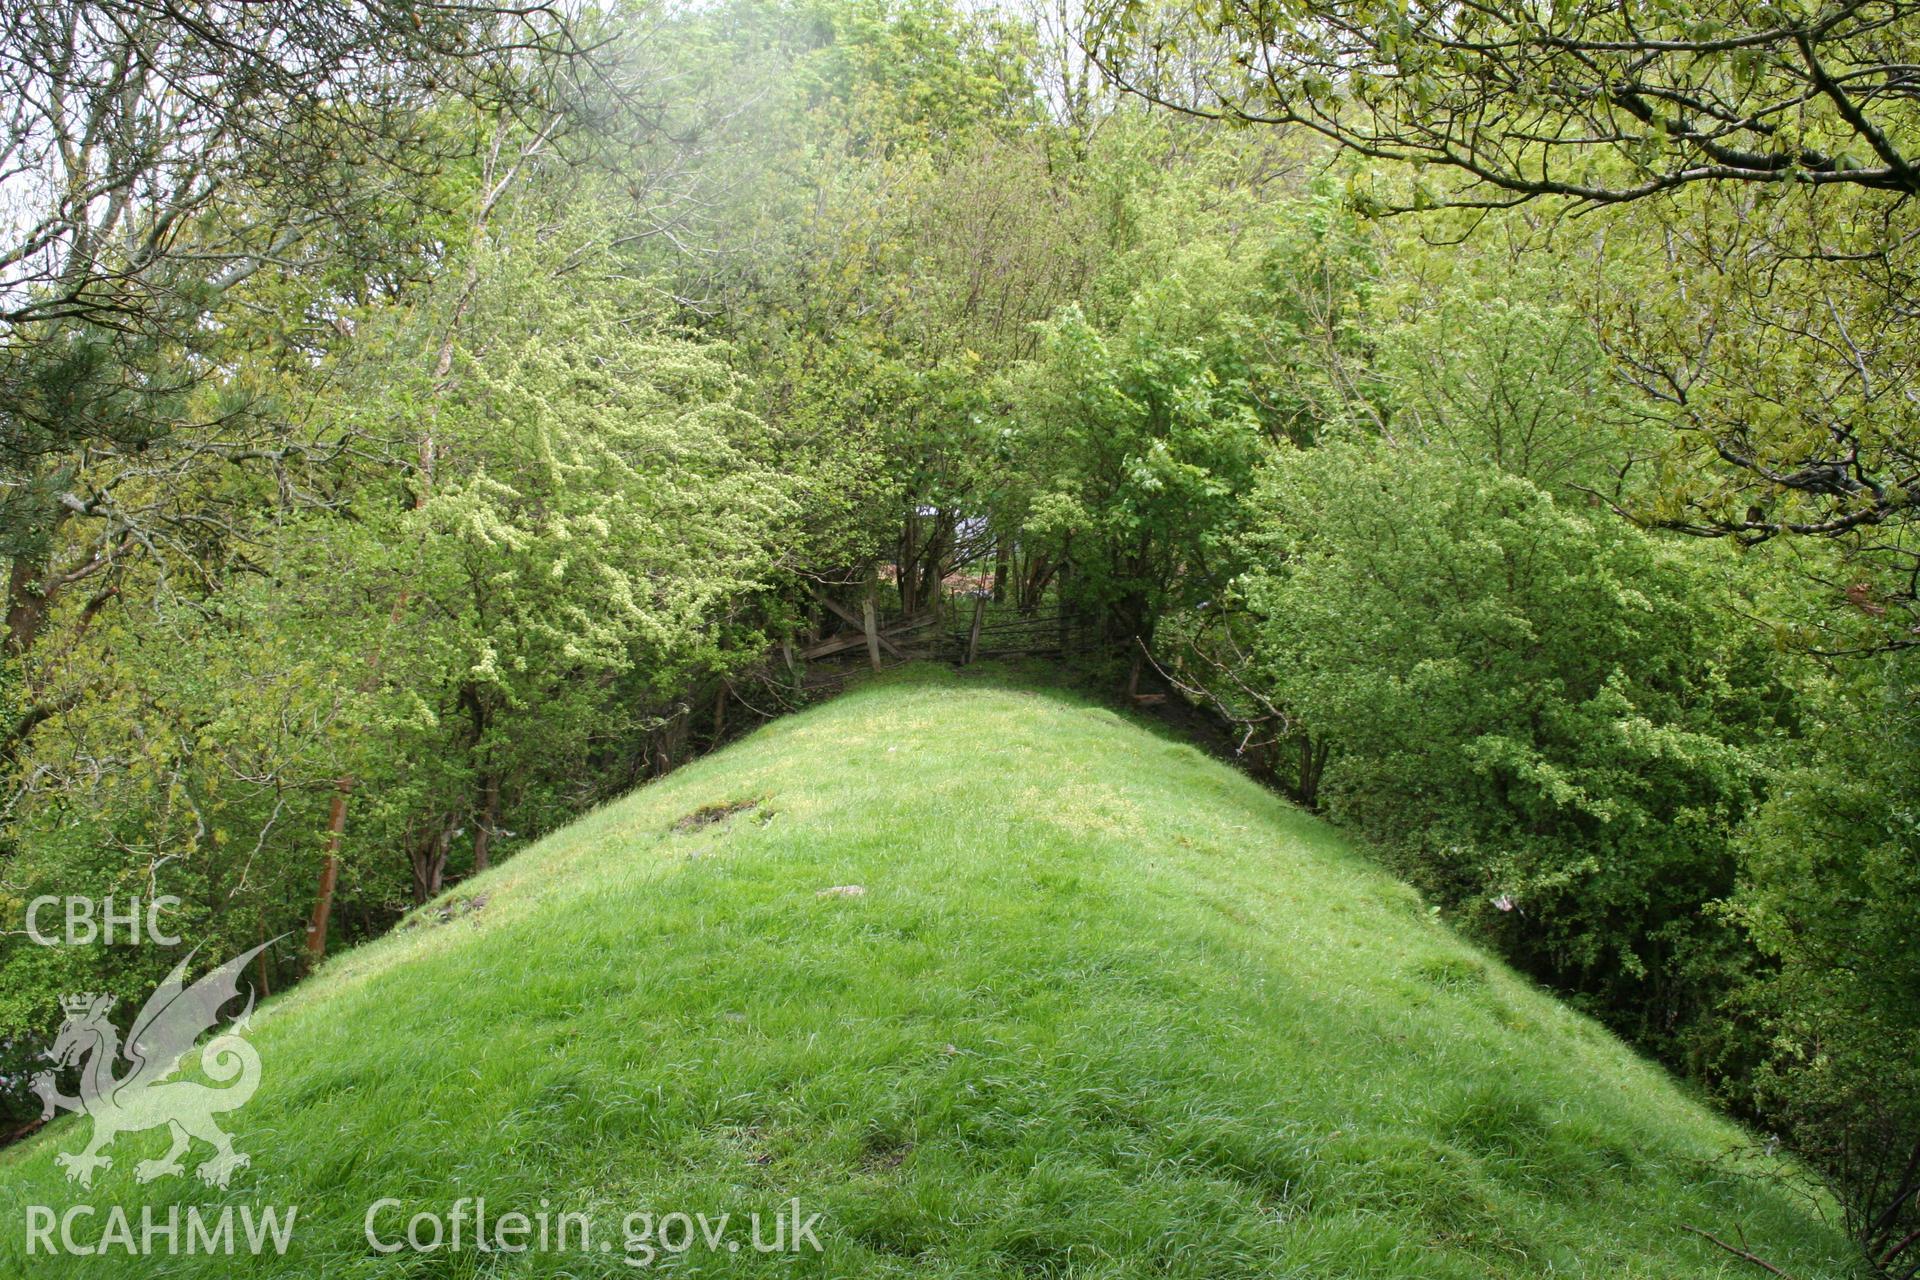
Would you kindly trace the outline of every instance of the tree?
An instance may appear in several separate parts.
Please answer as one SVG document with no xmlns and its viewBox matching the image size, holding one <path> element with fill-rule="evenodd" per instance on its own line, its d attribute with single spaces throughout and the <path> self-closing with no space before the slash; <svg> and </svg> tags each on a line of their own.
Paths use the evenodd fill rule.
<svg viewBox="0 0 1920 1280">
<path fill-rule="evenodd" d="M 1881 1275 L 1908 1280 L 1920 1275 L 1920 934 L 1920 794 L 1912 761 L 1920 757 L 1920 699 L 1911 669 L 1898 656 L 1853 663 L 1814 682 L 1813 751 L 1783 772 L 1744 838 L 1744 876 L 1731 907 L 1769 961 L 1743 996 L 1742 1010 L 1760 1025 L 1759 1063 L 1750 1078 L 1729 1088 L 1741 1104 L 1757 1108 L 1829 1177 L 1846 1212 L 1849 1228 Z"/>
<path fill-rule="evenodd" d="M 681 335 L 641 305 L 617 257 L 618 205 L 599 196 L 576 205 L 528 195 L 507 205 L 439 285 L 356 313 L 352 341 L 308 372 L 333 430 L 361 444 L 327 473 L 328 503 L 276 504 L 248 470 L 201 478 L 197 501 L 234 508 L 240 554 L 170 591 L 159 590 L 157 559 L 128 566 L 125 588 L 142 606 L 105 615 L 76 643 L 64 609 L 53 617 L 62 642 L 41 649 L 53 677 L 82 692 L 21 743 L 0 877 L 0 903 L 14 919 L 35 893 L 177 895 L 187 904 L 173 924 L 192 946 L 240 948 L 295 930 L 311 894 L 316 847 L 353 793 L 352 822 L 332 825 L 329 853 L 351 933 L 380 927 L 464 875 L 648 773 L 647 734 L 684 710 L 689 691 L 760 659 L 768 643 L 758 602 L 779 564 L 793 510 L 789 481 L 761 460 L 773 453 L 764 425 L 738 405 L 744 386 L 719 347 Z M 56 1023 L 58 990 L 21 939 L 1 938 L 0 1051 Z M 97 984 L 117 958 L 65 962 L 66 990 Z M 432 488 L 397 460 L 433 440 Z M 441 366 L 446 320 L 463 315 Z M 157 976 L 120 968 L 132 985 Z"/>
<path fill-rule="evenodd" d="M 7 205 L 0 235 L 0 493 L 0 551 L 10 556 L 7 651 L 16 656 L 32 648 L 54 599 L 82 582 L 98 588 L 128 556 L 158 554 L 181 533 L 168 514 L 121 501 L 122 477 L 173 473 L 206 462 L 271 462 L 301 452 L 298 441 L 239 439 L 247 405 L 228 399 L 203 423 L 182 418 L 189 390 L 225 366 L 255 327 L 233 299 L 261 271 L 308 280 L 307 336 L 324 330 L 348 262 L 368 269 L 426 246 L 397 232 L 390 205 L 395 188 L 419 197 L 458 141 L 436 126 L 434 105 L 457 95 L 517 108 L 543 100 L 552 84 L 541 76 L 577 50 L 558 6 L 430 5 L 394 0 L 337 11 L 282 1 L 185 7 L 142 0 L 64 1 L 18 7 L 0 46 L 0 152 L 7 164 Z M 86 538 L 63 538 L 63 527 L 81 520 L 94 530 Z"/>
<path fill-rule="evenodd" d="M 1920 563 L 1908 529 L 1920 507 L 1920 418 L 1911 350 L 1920 334 L 1920 314 L 1911 305 L 1920 271 L 1911 200 L 1920 190 L 1920 108 L 1911 69 L 1920 54 L 1920 7 L 1874 0 L 1808 5 L 1619 6 L 1613 3 L 1414 5 L 1379 2 L 1193 4 L 1169 9 L 1123 0 L 1105 9 L 1103 60 L 1134 92 L 1187 113 L 1312 132 L 1384 166 L 1355 195 L 1368 210 L 1499 209 L 1544 199 L 1574 211 L 1633 207 L 1637 222 L 1609 228 L 1649 240 L 1636 279 L 1670 278 L 1651 301 L 1617 285 L 1596 307 L 1623 373 L 1662 405 L 1676 434 L 1662 462 L 1675 472 L 1657 499 L 1632 509 L 1635 517 L 1697 535 L 1758 543 L 1793 535 L 1837 539 L 1856 559 L 1886 618 L 1875 645 L 1920 644 Z M 1163 50 L 1196 39 L 1228 42 L 1199 88 L 1160 83 L 1150 74 Z"/>
<path fill-rule="evenodd" d="M 1353 372 L 1350 321 L 1358 314 L 1370 267 L 1368 247 L 1329 192 L 1321 188 L 1282 202 L 1265 189 L 1234 190 L 1231 177 L 1253 168 L 1253 159 L 1222 143 L 1221 173 L 1176 171 L 1205 194 L 1184 191 L 1141 198 L 1142 241 L 1109 280 L 1113 296 L 1065 307 L 1041 328 L 1041 349 L 1004 375 L 991 500 L 995 519 L 1071 571 L 1061 599 L 1136 660 L 1152 648 L 1158 625 L 1172 611 L 1220 596 L 1241 562 L 1233 538 L 1247 523 L 1246 501 L 1260 463 L 1275 441 L 1310 442 L 1358 390 L 1341 376 Z"/>
<path fill-rule="evenodd" d="M 1252 682 L 1331 751 L 1322 791 L 1331 809 L 1397 852 L 1410 877 L 1540 977 L 1585 998 L 1598 1014 L 1669 1057 L 1684 1057 L 1687 1030 L 1724 991 L 1732 934 L 1701 912 L 1735 887 L 1734 829 L 1757 802 L 1764 744 L 1785 728 L 1764 644 L 1723 620 L 1724 603 L 1691 544 L 1667 545 L 1601 513 L 1566 507 L 1522 477 L 1464 468 L 1449 450 L 1339 440 L 1282 455 L 1265 474 L 1244 545 L 1250 563 L 1235 589 L 1252 619 Z"/>
<path fill-rule="evenodd" d="M 437 457 L 432 490 L 397 515 L 363 512 L 387 529 L 398 560 L 370 562 L 367 595 L 387 576 L 407 593 L 407 625 L 390 639 L 383 672 L 382 731 L 392 739 L 372 778 L 359 780 L 374 807 L 373 826 L 405 829 L 416 902 L 438 894 L 456 832 L 473 832 L 475 861 L 484 867 L 501 817 L 502 792 L 520 796 L 523 820 L 565 812 L 593 789 L 595 752 L 645 729 L 649 714 L 698 676 L 728 671 L 766 643 L 751 624 L 731 635 L 727 623 L 771 574 L 791 508 L 785 481 L 754 457 L 767 451 L 764 427 L 736 403 L 742 387 L 719 353 L 635 315 L 611 263 L 576 248 L 608 239 L 576 224 L 544 225 L 545 246 L 526 225 L 484 253 L 469 321 L 450 351 L 448 376 L 418 366 L 420 327 L 435 331 L 437 307 L 391 316 L 377 342 L 397 358 L 361 371 L 368 398 L 357 411 L 431 432 Z"/>
<path fill-rule="evenodd" d="M 1292 4 L 1233 0 L 1191 6 L 1180 16 L 1232 41 L 1231 54 L 1210 82 L 1210 99 L 1180 107 L 1255 123 L 1299 125 L 1374 158 L 1449 166 L 1470 178 L 1472 187 L 1448 200 L 1499 206 L 1546 194 L 1597 204 L 1626 202 L 1694 183 L 1725 181 L 1847 186 L 1899 195 L 1920 195 L 1920 152 L 1913 148 L 1916 113 L 1911 67 L 1920 7 L 1897 0 L 1843 0 L 1836 4 L 1644 6 L 1578 2 L 1543 7 L 1509 0 L 1463 6 L 1344 0 Z M 1108 51 L 1123 69 L 1139 45 L 1162 46 L 1191 34 L 1186 20 L 1156 27 L 1154 6 L 1125 1 L 1106 8 Z"/>
</svg>

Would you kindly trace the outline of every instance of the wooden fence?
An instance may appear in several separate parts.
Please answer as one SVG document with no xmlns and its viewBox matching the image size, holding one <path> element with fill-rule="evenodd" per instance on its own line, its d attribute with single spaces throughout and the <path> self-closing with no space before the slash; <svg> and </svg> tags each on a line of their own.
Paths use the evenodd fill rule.
<svg viewBox="0 0 1920 1280">
<path fill-rule="evenodd" d="M 856 606 L 816 592 L 827 625 L 817 635 L 783 643 L 780 657 L 797 680 L 805 663 L 805 684 L 838 683 L 862 667 L 878 671 L 907 661 L 930 659 L 964 664 L 979 660 L 1024 657 L 1059 657 L 1080 651 L 1088 637 L 1072 613 L 1053 603 L 1026 611 L 992 601 L 987 593 L 962 590 L 942 593 L 933 607 L 911 614 L 890 613 L 871 593 Z"/>
</svg>

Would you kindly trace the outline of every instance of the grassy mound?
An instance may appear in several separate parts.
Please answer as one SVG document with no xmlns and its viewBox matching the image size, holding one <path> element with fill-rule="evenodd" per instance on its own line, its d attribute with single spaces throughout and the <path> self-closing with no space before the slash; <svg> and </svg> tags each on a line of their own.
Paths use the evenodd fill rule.
<svg viewBox="0 0 1920 1280">
<path fill-rule="evenodd" d="M 226 1122 L 252 1161 L 223 1192 L 184 1175 L 137 1185 L 133 1165 L 165 1150 L 162 1131 L 120 1137 L 90 1193 L 68 1185 L 53 1158 L 82 1144 L 87 1120 L 68 1120 L 0 1158 L 0 1275 L 631 1276 L 641 1263 L 683 1274 L 1335 1276 L 1741 1276 L 1761 1273 L 1683 1228 L 1736 1238 L 1802 1279 L 1844 1274 L 1848 1248 L 1737 1131 L 1682 1095 L 1662 1073 L 1451 934 L 1405 887 L 1373 869 L 1334 832 L 1197 752 L 1072 697 L 922 671 L 782 721 L 562 830 L 255 1015 L 261 1090 Z M 24 1257 L 28 1206 L 97 1208 L 72 1228 L 78 1244 L 98 1243 L 120 1205 L 138 1238 L 143 1214 L 292 1205 L 298 1214 L 285 1255 L 240 1262 L 165 1247 L 144 1258 Z M 457 1203 L 484 1196 L 490 1245 L 533 1243 L 546 1213 L 548 1249 L 478 1252 Z M 433 1214 L 443 1243 L 430 1253 L 403 1245 L 412 1214 Z M 706 1215 L 684 1252 L 677 1214 Z M 528 1236 L 498 1220 L 526 1213 Z"/>
</svg>

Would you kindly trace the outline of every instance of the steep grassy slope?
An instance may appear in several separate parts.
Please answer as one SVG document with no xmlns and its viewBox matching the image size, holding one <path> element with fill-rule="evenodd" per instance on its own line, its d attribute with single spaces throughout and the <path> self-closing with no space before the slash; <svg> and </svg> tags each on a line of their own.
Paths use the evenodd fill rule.
<svg viewBox="0 0 1920 1280">
<path fill-rule="evenodd" d="M 255 1019 L 263 1086 L 231 1123 L 253 1162 L 223 1194 L 184 1176 L 136 1186 L 132 1165 L 163 1150 L 160 1133 L 119 1139 L 113 1168 L 85 1195 L 62 1181 L 53 1153 L 80 1146 L 86 1124 L 69 1122 L 0 1157 L 0 1274 L 240 1275 L 229 1259 L 55 1260 L 22 1257 L 27 1205 L 154 1206 L 297 1205 L 287 1256 L 243 1263 L 247 1274 L 317 1276 L 631 1275 L 652 1246 L 621 1231 L 629 1212 L 734 1214 L 719 1245 L 649 1259 L 681 1274 L 1339 1276 L 1743 1276 L 1761 1273 L 1682 1230 L 1690 1223 L 1746 1242 L 1803 1279 L 1844 1274 L 1845 1244 L 1738 1147 L 1747 1142 L 1611 1039 L 1456 939 L 1401 885 L 1373 870 L 1332 831 L 1196 752 L 1071 698 L 931 672 L 871 688 L 776 725 L 584 819 L 453 895 L 417 926 L 348 955 Z M 363 1232 L 370 1205 L 382 1244 L 404 1238 L 406 1217 L 480 1195 L 488 1211 L 592 1215 L 589 1248 L 377 1254 Z M 744 1222 L 798 1198 L 823 1250 L 757 1253 Z M 730 816 L 678 825 L 697 809 L 746 803 Z M 98 1218 L 76 1227 L 81 1244 L 101 1237 Z"/>
</svg>

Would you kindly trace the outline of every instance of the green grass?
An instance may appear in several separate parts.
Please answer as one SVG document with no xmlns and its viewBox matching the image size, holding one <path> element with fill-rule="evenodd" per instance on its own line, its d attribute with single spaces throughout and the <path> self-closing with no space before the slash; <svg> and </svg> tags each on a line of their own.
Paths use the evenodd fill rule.
<svg viewBox="0 0 1920 1280">
<path fill-rule="evenodd" d="M 245 1274 L 316 1276 L 629 1275 L 618 1226 L 627 1212 L 770 1213 L 795 1196 L 818 1222 L 819 1255 L 695 1250 L 654 1260 L 675 1275 L 1114 1276 L 1748 1276 L 1762 1273 L 1682 1230 L 1685 1223 L 1735 1237 L 1802 1279 L 1846 1273 L 1847 1245 L 1728 1125 L 1615 1040 L 1466 944 L 1334 831 L 1196 751 L 1068 694 L 922 669 L 785 720 L 592 814 L 448 897 L 481 908 L 441 912 L 347 955 L 255 1018 L 263 1085 L 232 1125 L 253 1162 L 223 1194 L 184 1177 L 137 1187 L 130 1168 L 166 1145 L 158 1132 L 121 1138 L 92 1194 L 67 1186 L 52 1156 L 80 1144 L 86 1122 L 67 1121 L 0 1158 L 0 1274 L 222 1276 L 242 1270 L 226 1259 L 62 1260 L 21 1257 L 25 1205 L 187 1205 L 297 1205 L 289 1254 L 246 1264 Z M 374 1254 L 361 1232 L 367 1205 L 386 1196 L 444 1215 L 457 1197 L 485 1195 L 492 1216 L 511 1210 L 588 1213 L 615 1252 Z"/>
</svg>

